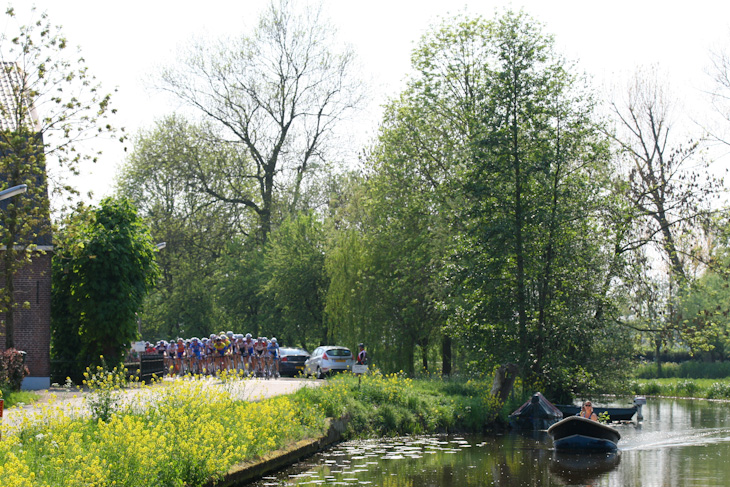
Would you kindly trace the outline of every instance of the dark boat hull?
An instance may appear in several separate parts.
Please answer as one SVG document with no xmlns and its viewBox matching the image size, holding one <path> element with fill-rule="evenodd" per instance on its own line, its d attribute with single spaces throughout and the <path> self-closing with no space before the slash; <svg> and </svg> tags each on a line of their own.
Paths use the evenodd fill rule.
<svg viewBox="0 0 730 487">
<path fill-rule="evenodd" d="M 615 451 L 617 448 L 617 444 L 620 439 L 620 433 L 616 430 L 608 426 L 592 420 L 576 416 L 571 416 L 551 426 L 547 431 L 553 440 L 554 446 L 557 450 L 607 451 Z"/>
<path fill-rule="evenodd" d="M 637 410 L 637 406 L 626 408 L 615 408 L 617 407 L 608 408 L 594 407 L 594 412 L 599 416 L 605 412 L 609 414 L 610 421 L 614 422 L 627 421 L 631 421 Z M 563 414 L 565 417 L 577 415 L 580 411 L 580 407 L 573 405 L 555 405 Z"/>
</svg>

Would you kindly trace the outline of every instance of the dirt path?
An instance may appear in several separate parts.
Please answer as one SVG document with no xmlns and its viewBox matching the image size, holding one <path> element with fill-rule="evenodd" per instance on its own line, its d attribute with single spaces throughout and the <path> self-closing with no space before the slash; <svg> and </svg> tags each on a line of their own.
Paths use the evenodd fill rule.
<svg viewBox="0 0 730 487">
<path fill-rule="evenodd" d="M 74 412 L 80 414 L 86 414 L 85 398 L 89 392 L 73 389 L 65 389 L 61 387 L 57 387 L 46 390 L 36 391 L 41 397 L 38 401 L 28 405 L 18 406 L 6 409 L 3 414 L 3 429 L 12 428 L 27 420 L 35 421 L 42 420 L 42 414 L 49 408 L 60 408 L 68 412 Z M 292 393 L 303 387 L 318 387 L 323 381 L 309 379 L 289 378 L 279 378 L 270 380 L 252 379 L 227 384 L 226 386 L 230 392 L 245 400 L 254 401 L 274 396 Z M 169 385 L 174 381 L 184 379 L 166 379 L 160 384 L 140 390 L 133 389 L 125 391 L 125 401 L 144 401 L 145 397 Z M 217 378 L 205 379 L 210 387 L 222 387 L 223 385 Z"/>
</svg>

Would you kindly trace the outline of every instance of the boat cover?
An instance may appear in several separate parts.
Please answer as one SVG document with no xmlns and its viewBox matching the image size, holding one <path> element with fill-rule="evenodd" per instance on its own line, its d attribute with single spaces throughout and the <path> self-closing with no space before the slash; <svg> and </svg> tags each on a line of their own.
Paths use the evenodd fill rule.
<svg viewBox="0 0 730 487">
<path fill-rule="evenodd" d="M 510 423 L 513 427 L 521 429 L 528 429 L 545 430 L 551 425 L 557 422 L 563 418 L 563 413 L 551 403 L 538 391 L 526 402 L 519 408 L 510 415 Z"/>
</svg>

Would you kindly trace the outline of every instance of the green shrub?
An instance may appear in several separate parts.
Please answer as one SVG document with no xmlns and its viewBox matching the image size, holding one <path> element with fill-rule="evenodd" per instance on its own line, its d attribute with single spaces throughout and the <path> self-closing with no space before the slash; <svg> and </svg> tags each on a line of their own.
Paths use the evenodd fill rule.
<svg viewBox="0 0 730 487">
<path fill-rule="evenodd" d="M 726 399 L 730 398 L 730 384 L 718 382 L 714 382 L 708 389 L 705 396 L 709 399 Z"/>
<path fill-rule="evenodd" d="M 653 382 L 637 382 L 636 387 L 636 393 L 644 395 L 658 395 L 662 394 L 663 388 L 659 383 Z"/>
<path fill-rule="evenodd" d="M 24 353 L 13 348 L 0 352 L 0 388 L 12 391 L 19 391 L 23 380 L 29 373 L 28 369 L 24 364 Z"/>
<path fill-rule="evenodd" d="M 675 391 L 678 396 L 695 397 L 700 387 L 692 380 L 684 380 L 678 382 L 675 386 Z"/>
<path fill-rule="evenodd" d="M 501 406 L 490 394 L 491 384 L 483 381 L 444 380 L 431 378 L 423 379 L 410 379 L 398 374 L 383 375 L 376 372 L 357 379 L 351 374 L 340 374 L 319 387 L 299 391 L 296 396 L 313 402 L 329 416 L 339 417 L 344 415 L 350 418 L 349 435 L 356 437 L 383 435 L 416 434 L 458 430 L 469 431 L 483 431 L 496 420 Z"/>
</svg>

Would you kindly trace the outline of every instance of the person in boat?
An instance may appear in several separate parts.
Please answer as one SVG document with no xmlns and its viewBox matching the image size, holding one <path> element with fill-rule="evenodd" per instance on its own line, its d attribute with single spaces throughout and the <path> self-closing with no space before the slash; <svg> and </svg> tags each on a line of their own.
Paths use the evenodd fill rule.
<svg viewBox="0 0 730 487">
<path fill-rule="evenodd" d="M 578 416 L 593 420 L 598 422 L 598 415 L 594 412 L 591 401 L 585 401 Z"/>
</svg>

